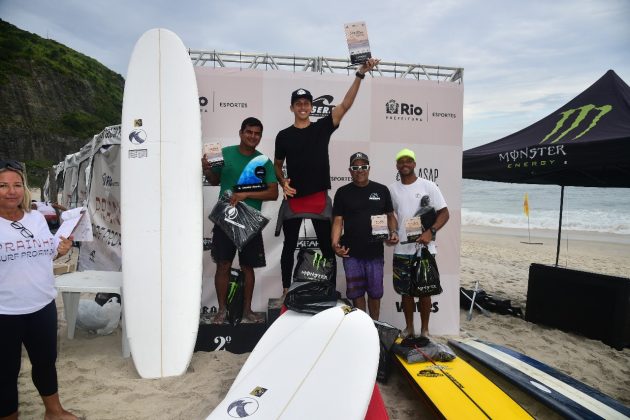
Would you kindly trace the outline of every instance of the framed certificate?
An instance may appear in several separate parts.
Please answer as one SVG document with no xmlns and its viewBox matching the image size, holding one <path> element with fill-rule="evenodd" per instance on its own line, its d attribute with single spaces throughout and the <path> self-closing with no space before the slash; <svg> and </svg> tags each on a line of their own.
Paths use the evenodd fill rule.
<svg viewBox="0 0 630 420">
<path fill-rule="evenodd" d="M 344 24 L 346 37 L 350 54 L 351 64 L 362 64 L 372 57 L 371 55 L 366 25 L 365 22 L 356 22 L 352 23 L 348 23 Z"/>
</svg>

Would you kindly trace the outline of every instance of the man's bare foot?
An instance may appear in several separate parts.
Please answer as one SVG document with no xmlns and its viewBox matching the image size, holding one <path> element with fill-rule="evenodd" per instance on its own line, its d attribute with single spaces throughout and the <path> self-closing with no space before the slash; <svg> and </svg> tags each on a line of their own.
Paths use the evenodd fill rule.
<svg viewBox="0 0 630 420">
<path fill-rule="evenodd" d="M 217 324 L 219 325 L 225 323 L 227 314 L 227 310 L 226 309 L 222 309 L 217 312 L 212 321 L 213 324 Z"/>
<path fill-rule="evenodd" d="M 44 418 L 46 420 L 78 420 L 79 418 L 73 414 L 62 408 L 62 412 L 56 413 L 46 412 Z"/>
<path fill-rule="evenodd" d="M 413 328 L 406 327 L 400 334 L 403 339 L 407 338 L 411 338 L 415 337 L 414 330 Z"/>
<path fill-rule="evenodd" d="M 45 409 L 44 420 L 78 420 L 78 417 L 63 408 L 60 402 L 58 392 L 48 396 L 41 396 L 43 402 L 44 402 Z"/>
<path fill-rule="evenodd" d="M 242 318 L 242 322 L 247 323 L 259 323 L 264 321 L 264 316 L 257 314 L 252 311 L 243 314 Z"/>
</svg>

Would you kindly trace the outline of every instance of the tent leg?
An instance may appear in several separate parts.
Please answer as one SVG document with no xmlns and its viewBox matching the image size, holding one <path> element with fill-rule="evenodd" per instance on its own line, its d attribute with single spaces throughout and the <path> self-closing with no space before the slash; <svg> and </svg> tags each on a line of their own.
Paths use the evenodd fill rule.
<svg viewBox="0 0 630 420">
<path fill-rule="evenodd" d="M 468 298 L 472 301 L 471 302 L 470 308 L 466 319 L 469 321 L 472 319 L 472 315 L 473 309 L 476 303 L 475 301 L 477 294 L 479 290 L 479 280 L 476 280 L 472 298 Z"/>
<path fill-rule="evenodd" d="M 564 187 L 565 186 L 561 186 L 561 197 L 560 201 L 559 220 L 558 234 L 557 245 L 557 252 L 555 266 L 557 267 L 558 265 L 560 248 L 561 240 L 561 235 L 562 219 L 563 209 Z"/>
</svg>

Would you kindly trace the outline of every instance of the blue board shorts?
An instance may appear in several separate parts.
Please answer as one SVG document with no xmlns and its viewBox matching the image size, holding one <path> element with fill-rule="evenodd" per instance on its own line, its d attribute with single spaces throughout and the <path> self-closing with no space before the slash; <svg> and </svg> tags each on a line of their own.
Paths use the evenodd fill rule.
<svg viewBox="0 0 630 420">
<path fill-rule="evenodd" d="M 351 257 L 343 258 L 344 272 L 345 270 L 347 288 L 346 293 L 347 298 L 352 299 L 360 298 L 367 293 L 368 297 L 372 299 L 380 299 L 383 295 L 383 278 L 384 258 L 368 259 L 362 259 Z"/>
</svg>

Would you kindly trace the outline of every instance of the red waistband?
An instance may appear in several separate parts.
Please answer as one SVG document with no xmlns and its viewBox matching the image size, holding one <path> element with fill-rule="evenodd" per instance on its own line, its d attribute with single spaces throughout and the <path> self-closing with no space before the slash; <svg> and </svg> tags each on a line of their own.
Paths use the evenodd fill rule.
<svg viewBox="0 0 630 420">
<path fill-rule="evenodd" d="M 310 213 L 319 214 L 323 212 L 325 208 L 326 204 L 326 191 L 321 191 L 303 197 L 295 198 L 289 198 L 288 203 L 291 210 L 295 213 Z"/>
</svg>

